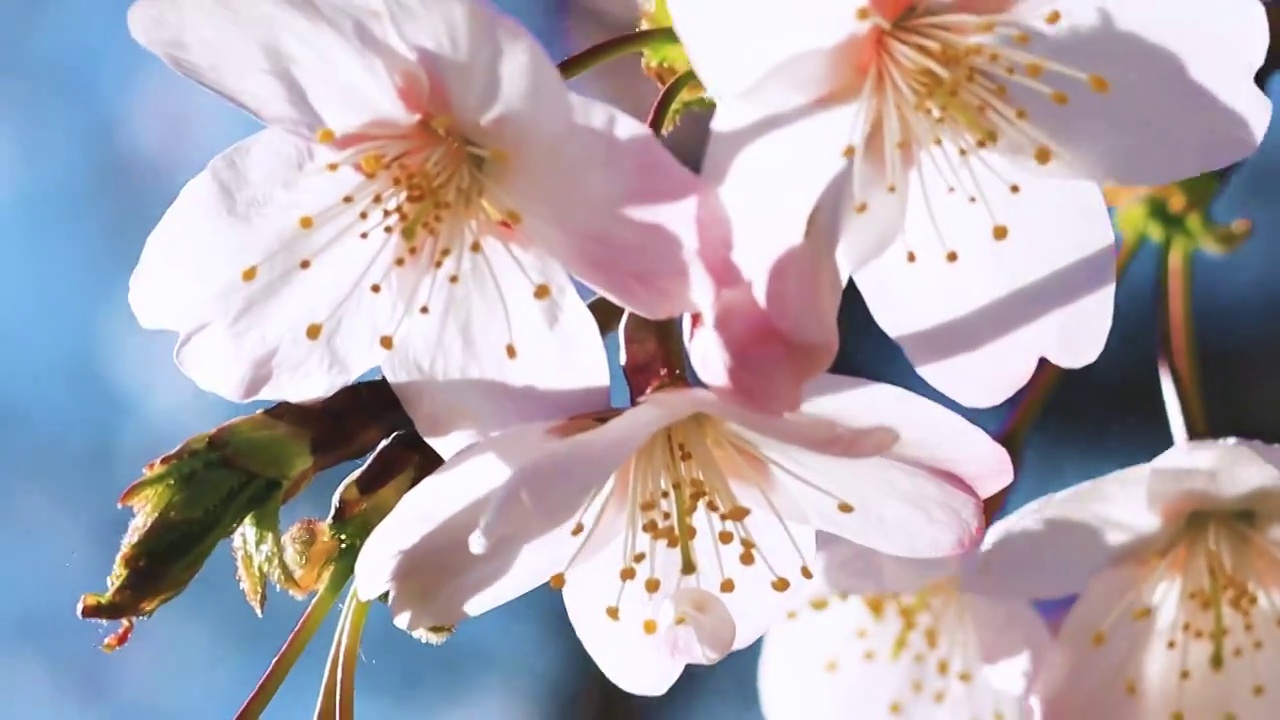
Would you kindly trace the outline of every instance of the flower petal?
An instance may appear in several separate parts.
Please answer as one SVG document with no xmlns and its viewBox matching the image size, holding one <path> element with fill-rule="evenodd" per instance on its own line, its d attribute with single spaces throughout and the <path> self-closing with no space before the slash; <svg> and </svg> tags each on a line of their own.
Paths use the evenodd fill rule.
<svg viewBox="0 0 1280 720">
<path fill-rule="evenodd" d="M 1012 661 L 1027 669 L 1031 647 L 1040 650 L 1050 641 L 1046 628 L 1028 605 L 965 595 L 948 601 L 933 597 L 904 599 L 918 625 L 909 626 L 892 599 L 877 599 L 873 607 L 858 597 L 817 598 L 794 618 L 778 624 L 767 634 L 761 655 L 759 678 L 762 711 L 769 720 L 847 718 L 851 708 L 858 708 L 858 717 L 888 720 L 899 717 L 940 720 L 962 717 L 1004 718 L 1012 720 L 1035 717 L 1017 692 L 1009 693 L 988 681 L 987 664 L 981 653 L 986 641 L 995 638 L 1010 647 L 1019 645 L 1027 652 Z M 1002 623 L 994 610 L 1006 613 Z"/>
<path fill-rule="evenodd" d="M 832 592 L 859 595 L 886 593 L 915 593 L 940 580 L 959 575 L 966 566 L 976 560 L 977 552 L 969 552 L 962 555 L 938 558 L 909 558 L 883 553 L 827 533 L 819 533 L 817 539 L 819 575 L 825 587 Z"/>
<path fill-rule="evenodd" d="M 129 8 L 128 21 L 132 37 L 175 69 L 258 117 L 265 123 L 308 136 L 325 126 L 343 132 L 375 119 L 392 120 L 409 118 L 397 90 L 405 72 L 413 72 L 412 65 L 389 29 L 383 3 L 365 0 L 337 3 L 312 0 L 281 0 L 265 3 L 254 0 L 138 0 Z"/>
<path fill-rule="evenodd" d="M 267 129 L 231 147 L 188 184 L 151 233 L 130 281 L 129 303 L 142 326 L 181 332 L 175 355 L 179 365 L 200 387 L 235 401 L 262 399 L 308 400 L 331 393 L 375 366 L 387 354 L 378 336 L 395 333 L 423 276 L 417 272 L 392 273 L 394 249 L 379 241 L 358 242 L 343 217 L 325 218 L 357 181 L 354 171 L 325 172 L 326 149 L 278 129 Z"/>
<path fill-rule="evenodd" d="M 562 266 L 524 242 L 485 236 L 477 246 L 481 251 L 461 253 L 453 272 L 458 282 L 428 282 L 421 285 L 391 353 L 383 362 L 383 371 L 421 434 L 446 456 L 478 438 L 518 424 L 564 418 L 609 407 L 609 363 L 595 321 Z"/>
<path fill-rule="evenodd" d="M 484 555 L 473 555 L 467 543 L 494 498 L 508 484 L 544 461 L 545 456 L 564 452 L 563 423 L 523 425 L 463 450 L 405 496 L 372 532 L 357 558 L 355 585 L 360 598 L 367 601 L 387 591 L 395 625 L 412 633 L 475 616 L 532 590 L 564 567 L 585 543 L 570 531 L 581 509 L 599 506 L 584 489 L 591 482 L 596 490 L 606 485 L 608 474 L 595 474 L 576 484 L 539 497 L 544 514 L 508 528 L 502 537 L 493 539 Z M 607 542 L 589 544 L 579 555 L 585 562 L 621 531 L 615 514 L 601 513 L 599 536 Z"/>
<path fill-rule="evenodd" d="M 849 4 L 838 0 L 796 0 L 783 12 L 765 2 L 727 2 L 723 0 L 668 0 L 668 6 L 674 27 L 700 81 L 718 101 L 746 93 L 759 102 L 814 99 L 825 94 L 844 77 L 837 48 L 855 38 L 863 28 Z"/>
<path fill-rule="evenodd" d="M 579 498 L 575 513 L 599 488 L 602 481 L 618 472 L 645 442 L 662 428 L 689 415 L 693 410 L 681 402 L 644 402 L 611 418 L 589 418 L 571 419 L 561 423 L 558 430 L 565 437 L 557 442 L 552 442 L 518 465 L 512 465 L 509 478 L 493 499 L 473 539 L 472 547 L 477 552 L 485 552 L 485 547 L 522 534 L 524 527 L 544 524 L 547 515 L 563 505 L 559 498 L 569 496 Z"/>
<path fill-rule="evenodd" d="M 490 147 L 496 145 L 508 153 L 519 152 L 547 132 L 536 129 L 539 122 L 558 132 L 570 123 L 569 93 L 555 66 L 535 38 L 515 20 L 493 6 L 488 0 L 434 0 L 425 3 L 414 0 L 383 0 L 396 30 L 428 75 L 440 85 L 439 90 L 453 121 L 473 140 Z"/>
<path fill-rule="evenodd" d="M 1141 717 L 1168 718 L 1183 707 L 1177 702 L 1187 695 L 1179 689 L 1176 665 L 1186 655 L 1182 652 L 1170 652 L 1164 647 L 1167 637 L 1153 637 L 1154 619 L 1134 620 L 1134 612 L 1147 606 L 1148 599 L 1142 590 L 1148 569 L 1138 563 L 1124 563 L 1100 570 L 1077 600 L 1058 633 L 1058 642 L 1040 683 L 1046 719 L 1085 717 L 1112 720 Z M 1224 707 L 1213 713 L 1188 714 L 1184 717 L 1223 717 Z"/>
<path fill-rule="evenodd" d="M 683 671 L 687 660 L 672 653 L 657 625 L 665 595 L 653 596 L 637 591 L 619 593 L 621 585 L 617 573 L 619 560 L 611 548 L 593 562 L 578 567 L 571 571 L 562 592 L 568 617 L 584 647 L 600 669 L 614 684 L 628 693 L 645 696 L 658 696 L 666 692 Z M 653 620 L 654 633 L 646 633 L 645 626 L 647 620 Z M 606 608 L 617 608 L 617 620 L 607 613 Z M 619 555 L 626 550 L 620 542 L 616 547 Z"/>
<path fill-rule="evenodd" d="M 765 114 L 743 104 L 720 103 L 714 117 L 703 173 L 718 189 L 730 234 L 704 239 L 701 253 L 715 297 L 702 300 L 708 338 L 693 338 L 697 346 L 692 351 L 695 369 L 703 381 L 743 402 L 766 411 L 788 411 L 799 405 L 799 384 L 830 366 L 838 346 L 836 318 L 844 280 L 834 264 L 835 236 L 806 236 L 806 229 L 816 202 L 837 171 L 848 162 L 843 155 L 853 120 L 853 107 L 845 104 L 783 114 Z"/>
<path fill-rule="evenodd" d="M 672 317 L 693 310 L 696 255 L 711 198 L 706 184 L 678 161 L 644 124 L 597 100 L 570 96 L 571 120 L 558 125 L 533 115 L 523 119 L 535 126 L 521 143 L 503 146 L 509 155 L 504 171 L 495 178 L 493 191 L 521 213 L 527 236 L 561 261 L 574 276 L 625 307 L 653 319 Z"/>
<path fill-rule="evenodd" d="M 1115 276 L 1115 248 L 1111 224 L 1100 190 L 1090 182 L 1044 178 L 995 156 L 969 164 L 974 177 L 950 178 L 940 162 L 923 161 L 911 178 L 903 250 L 886 252 L 852 276 L 879 325 L 900 344 L 922 378 L 966 407 L 989 407 L 1006 400 L 1028 381 L 1042 356 L 1064 368 L 1079 368 L 1093 361 L 1103 349 L 1111 324 Z"/>
<path fill-rule="evenodd" d="M 1121 550 L 1159 532 L 1161 518 L 1148 506 L 1148 490 L 1152 481 L 1152 472 L 1146 464 L 1123 469 L 1032 501 L 999 520 L 990 527 L 984 540 L 980 574 L 974 579 L 986 592 L 1035 599 L 1055 599 L 1076 593 Z M 1055 558 L 1054 562 L 1044 562 L 1047 557 Z"/>
<path fill-rule="evenodd" d="M 898 433 L 898 441 L 886 455 L 894 461 L 929 468 L 938 476 L 950 476 L 966 485 L 981 498 L 987 498 L 1004 489 L 1013 480 L 1013 468 L 1007 452 L 985 432 L 959 415 L 928 399 L 892 385 L 833 374 L 822 374 L 806 385 L 802 413 L 812 417 L 825 418 L 847 427 L 884 426 Z"/>
<path fill-rule="evenodd" d="M 1236 501 L 1258 510 L 1267 499 L 1258 497 L 1259 492 L 1275 491 L 1280 483 L 1280 469 L 1271 463 L 1280 458 L 1280 448 L 1260 442 L 1233 439 L 1195 440 L 1174 446 L 1150 462 L 1153 479 L 1148 488 L 1148 499 L 1151 511 L 1167 518 L 1180 509 L 1190 509 L 1209 500 L 1228 503 Z"/>
<path fill-rule="evenodd" d="M 1069 103 L 1060 106 L 1047 95 L 1010 82 L 1010 101 L 1026 110 L 1030 121 L 1063 149 L 1062 170 L 1097 181 L 1129 185 L 1159 185 L 1230 165 L 1255 151 L 1271 119 L 1271 104 L 1254 83 L 1254 76 L 1266 56 L 1269 38 L 1263 4 L 1255 0 L 1227 0 L 1208 12 L 1198 0 L 1087 0 L 1062 8 L 1059 23 L 1048 27 L 1042 20 L 1047 10 L 1063 3 L 1023 2 L 1014 9 L 1031 31 L 1031 41 L 1021 50 L 1044 57 L 1047 61 L 1104 78 L 1109 89 L 1104 93 L 1093 92 L 1085 83 L 1055 83 L 1068 93 Z"/>
</svg>

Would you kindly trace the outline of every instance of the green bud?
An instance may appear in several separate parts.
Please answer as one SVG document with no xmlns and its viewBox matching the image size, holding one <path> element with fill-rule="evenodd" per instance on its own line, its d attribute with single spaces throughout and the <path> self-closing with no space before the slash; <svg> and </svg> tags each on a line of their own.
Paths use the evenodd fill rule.
<svg viewBox="0 0 1280 720">
<path fill-rule="evenodd" d="M 1107 187 L 1105 193 L 1108 204 L 1115 209 L 1115 226 L 1119 235 L 1126 240 L 1145 238 L 1154 244 L 1187 246 L 1213 254 L 1229 253 L 1248 239 L 1252 231 L 1252 222 L 1242 218 L 1220 223 L 1210 217 L 1210 206 L 1220 190 L 1221 179 L 1215 172 L 1202 175 L 1163 186 L 1149 187 Z"/>
<path fill-rule="evenodd" d="M 146 618 L 188 586 L 221 540 L 232 536 L 238 576 L 252 607 L 260 613 L 265 599 L 265 579 L 297 592 L 298 588 L 282 558 L 277 516 L 281 504 L 301 490 L 317 472 L 367 453 L 382 437 L 412 425 L 385 381 L 353 385 L 322 401 L 308 404 L 282 403 L 255 414 L 235 419 L 210 432 L 197 435 L 144 468 L 143 476 L 124 491 L 118 503 L 135 513 L 122 541 L 104 593 L 82 595 L 76 611 L 82 619 L 121 620 L 122 628 L 103 643 L 104 650 L 113 651 L 128 641 L 135 618 Z"/>
</svg>

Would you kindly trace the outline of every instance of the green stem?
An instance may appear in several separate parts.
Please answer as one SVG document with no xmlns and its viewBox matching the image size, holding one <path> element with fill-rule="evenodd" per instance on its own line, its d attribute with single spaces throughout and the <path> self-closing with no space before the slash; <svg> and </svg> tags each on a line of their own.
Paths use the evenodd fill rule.
<svg viewBox="0 0 1280 720">
<path fill-rule="evenodd" d="M 353 589 L 348 602 L 353 607 L 347 619 L 341 650 L 341 658 L 338 673 L 338 720 L 354 720 L 355 678 L 360 645 L 364 626 L 368 615 L 370 604 L 366 602 L 360 602 L 356 597 Z"/>
<path fill-rule="evenodd" d="M 696 78 L 695 74 L 690 70 L 686 70 L 668 83 L 662 90 L 652 105 L 648 119 L 648 126 L 655 135 L 662 137 L 665 133 L 669 118 L 683 92 Z"/>
<path fill-rule="evenodd" d="M 353 563 L 338 563 L 331 569 L 329 577 L 322 588 L 312 600 L 260 680 L 234 717 L 238 720 L 253 720 L 261 716 L 332 608 L 340 592 L 352 575 Z"/>
<path fill-rule="evenodd" d="M 671 27 L 635 31 L 614 37 L 587 48 L 567 58 L 559 63 L 558 67 L 563 78 L 569 80 L 582 74 L 600 64 L 617 57 L 635 52 L 639 52 L 657 45 L 672 44 L 680 42 Z"/>
<path fill-rule="evenodd" d="M 314 714 L 314 720 L 335 720 L 337 713 L 341 651 L 345 631 L 356 603 L 353 589 L 348 596 L 335 629 L 323 676 Z"/>
<path fill-rule="evenodd" d="M 1018 404 L 1007 419 L 1003 430 L 998 433 L 999 440 L 1013 459 L 1016 467 L 1031 429 L 1040 416 L 1064 374 L 1062 369 L 1048 362 L 1042 362 L 1033 375 Z M 1122 280 L 1142 242 L 1135 238 L 1122 238 L 1117 254 L 1116 265 L 1117 284 Z M 984 501 L 984 513 L 989 525 L 1003 506 L 1012 487 L 1013 483 Z"/>
<path fill-rule="evenodd" d="M 1207 438 L 1210 432 L 1206 406 L 1200 380 L 1199 363 L 1195 346 L 1192 295 L 1192 262 L 1194 249 L 1190 243 L 1179 242 L 1169 244 L 1162 276 L 1165 296 L 1162 351 L 1166 353 L 1185 425 L 1186 435 L 1192 438 Z"/>
</svg>

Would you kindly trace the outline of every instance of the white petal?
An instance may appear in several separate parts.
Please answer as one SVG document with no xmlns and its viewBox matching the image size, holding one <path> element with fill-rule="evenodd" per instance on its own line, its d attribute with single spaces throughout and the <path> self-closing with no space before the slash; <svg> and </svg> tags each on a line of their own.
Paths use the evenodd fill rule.
<svg viewBox="0 0 1280 720">
<path fill-rule="evenodd" d="M 984 539 L 980 578 L 974 579 L 991 592 L 1036 599 L 1060 598 L 1079 592 L 1093 575 L 1107 565 L 1115 554 L 1154 535 L 1161 527 L 1160 517 L 1149 508 L 1147 493 L 1153 477 L 1146 464 L 1120 470 L 1037 499 L 1019 508 L 992 525 Z"/>
<path fill-rule="evenodd" d="M 1031 42 L 1023 50 L 1076 70 L 1104 77 L 1111 89 L 1103 94 L 1092 92 L 1084 82 L 1052 83 L 1069 94 L 1067 106 L 1054 105 L 1047 96 L 1010 83 L 1010 99 L 1028 111 L 1029 121 L 1041 129 L 1065 151 L 1061 169 L 1100 181 L 1134 185 L 1164 184 L 1232 164 L 1256 150 L 1270 121 L 1271 104 L 1253 82 L 1267 52 L 1269 37 L 1263 3 L 1253 0 L 1232 0 L 1214 5 L 1211 11 L 1199 0 L 1085 0 L 1068 5 L 1040 0 L 1024 3 L 1016 10 L 1033 30 Z M 1046 11 L 1060 8 L 1062 21 L 1050 28 L 1041 21 Z"/>
<path fill-rule="evenodd" d="M 1094 577 L 1074 605 L 1059 632 L 1057 645 L 1043 679 L 1045 716 L 1050 720 L 1085 717 L 1101 720 L 1119 720 L 1138 717 L 1169 718 L 1180 709 L 1186 718 L 1203 717 L 1221 718 L 1228 708 L 1220 708 L 1212 714 L 1195 712 L 1201 709 L 1185 703 L 1196 698 L 1178 677 L 1188 647 L 1199 645 L 1182 636 L 1179 627 L 1161 628 L 1164 609 L 1155 607 L 1156 613 L 1148 617 L 1142 614 L 1152 609 L 1150 594 L 1142 587 L 1150 576 L 1150 566 L 1133 561 L 1106 568 Z M 1174 650 L 1167 649 L 1166 642 L 1174 639 Z M 1180 589 L 1169 588 L 1176 595 Z"/>
<path fill-rule="evenodd" d="M 176 353 L 178 364 L 200 387 L 232 400 L 273 399 L 305 400 L 329 394 L 378 364 L 386 354 L 379 337 L 395 335 L 424 274 L 416 267 L 393 272 L 394 249 L 390 241 L 360 241 L 351 227 L 355 212 L 346 213 L 340 199 L 354 188 L 360 176 L 347 168 L 327 173 L 323 164 L 330 159 L 322 147 L 279 130 L 267 129 L 230 148 L 186 186 L 150 235 L 130 282 L 130 304 L 143 327 L 175 330 L 182 334 Z M 314 218 L 311 229 L 300 227 L 302 217 Z"/>
<path fill-rule="evenodd" d="M 374 120 L 410 119 L 397 90 L 407 77 L 417 72 L 388 28 L 386 13 L 379 1 L 359 0 L 339 3 L 308 0 L 138 0 L 129 8 L 128 21 L 132 36 L 174 68 L 270 124 L 308 136 L 325 126 L 343 132 Z"/>
<path fill-rule="evenodd" d="M 977 551 L 971 551 L 961 555 L 939 558 L 907 558 L 880 552 L 827 533 L 819 533 L 817 537 L 819 576 L 826 588 L 833 592 L 859 595 L 883 593 L 915 593 L 940 580 L 960 574 L 967 566 L 976 561 Z"/>
<path fill-rule="evenodd" d="M 801 517 L 816 528 L 884 552 L 909 557 L 934 557 L 962 552 L 976 544 L 983 524 L 980 497 L 994 493 L 1010 481 L 1013 469 L 1006 452 L 978 428 L 937 404 L 896 387 L 825 374 L 809 385 L 801 412 L 855 429 L 881 425 L 894 431 L 900 439 L 886 453 L 864 457 L 843 457 L 810 450 L 775 437 L 747 433 L 770 464 L 775 481 L 802 504 Z"/>
<path fill-rule="evenodd" d="M 780 12 L 766 0 L 729 1 L 723 0 L 669 0 L 668 5 L 674 26 L 700 80 L 718 101 L 749 91 L 755 100 L 762 102 L 811 99 L 826 93 L 842 78 L 839 47 L 853 40 L 863 29 L 848 3 L 831 0 L 798 0 L 788 6 L 787 12 Z"/>
<path fill-rule="evenodd" d="M 603 556 L 593 562 L 576 568 L 568 574 L 563 594 L 568 617 L 588 653 L 606 676 L 621 689 L 634 695 L 657 696 L 666 692 L 683 671 L 687 660 L 676 657 L 656 629 L 664 596 L 650 596 L 638 591 L 619 593 L 618 562 L 607 549 Z M 645 620 L 654 620 L 654 634 L 645 633 Z M 611 607 L 618 608 L 618 620 L 614 620 L 605 610 Z M 620 542 L 616 547 L 623 552 Z"/>
<path fill-rule="evenodd" d="M 805 400 L 800 411 L 805 415 L 829 419 L 847 427 L 884 426 L 896 432 L 899 438 L 889 454 L 896 460 L 923 465 L 953 476 L 968 485 L 979 497 L 987 498 L 1005 488 L 1012 480 L 1012 464 L 1006 451 L 978 427 L 939 404 L 895 386 L 827 373 L 816 377 L 805 387 Z"/>
<path fill-rule="evenodd" d="M 969 163 L 975 175 L 961 174 L 959 181 L 939 171 L 939 165 L 923 159 L 911 180 L 903 248 L 888 251 L 852 276 L 879 325 L 899 343 L 923 379 L 967 407 L 990 407 L 1007 399 L 1027 382 L 1042 356 L 1061 367 L 1078 368 L 1095 360 L 1106 341 L 1111 322 L 1115 276 L 1114 236 L 1102 196 L 1091 182 L 1041 178 L 996 156 Z"/>
<path fill-rule="evenodd" d="M 370 535 L 357 560 L 355 584 L 360 597 L 367 600 L 387 592 L 395 624 L 408 632 L 454 623 L 507 602 L 540 585 L 565 567 L 584 540 L 570 531 L 590 495 L 576 492 L 559 492 L 540 498 L 545 514 L 510 529 L 480 556 L 470 553 L 468 542 L 499 489 L 568 443 L 557 423 L 521 426 L 462 451 L 404 497 Z M 602 514 L 598 535 L 602 540 L 581 553 L 584 561 L 620 531 L 614 515 Z M 607 473 L 590 477 L 598 489 L 607 482 Z M 571 489 L 582 489 L 586 481 Z"/>
<path fill-rule="evenodd" d="M 735 643 L 736 627 L 733 617 L 721 599 L 705 589 L 685 587 L 678 590 L 664 601 L 659 619 L 659 626 L 670 651 L 674 657 L 690 664 L 712 665 L 722 659 L 732 651 Z"/>
<path fill-rule="evenodd" d="M 510 536 L 520 537 L 524 527 L 541 523 L 562 504 L 559 498 L 567 496 L 578 498 L 575 512 L 604 480 L 614 475 L 657 432 L 668 425 L 687 416 L 692 410 L 679 402 L 653 403 L 646 402 L 631 408 L 608 420 L 568 421 L 562 424 L 566 437 L 541 449 L 518 466 L 514 466 L 509 479 L 495 496 L 477 533 L 474 545 L 482 546 L 499 543 Z"/>
<path fill-rule="evenodd" d="M 481 240 L 481 252 L 458 252 L 457 262 L 447 260 L 457 283 L 447 283 L 442 275 L 421 285 L 389 356 L 383 362 L 383 371 L 420 432 L 443 452 L 460 448 L 469 441 L 518 424 L 564 418 L 609 407 L 609 364 L 595 321 L 562 267 L 541 252 L 491 236 Z"/>
<path fill-rule="evenodd" d="M 1180 508 L 1185 509 L 1205 503 L 1229 503 L 1235 501 L 1257 509 L 1260 501 L 1255 493 L 1276 490 L 1280 483 L 1280 470 L 1272 463 L 1280 454 L 1276 447 L 1255 441 L 1229 440 L 1195 440 L 1171 448 L 1150 462 L 1153 474 L 1148 493 L 1151 511 L 1167 517 Z"/>
<path fill-rule="evenodd" d="M 769 720 L 847 718 L 854 707 L 859 718 L 880 719 L 945 720 L 970 717 L 1020 719 L 1036 717 L 1017 692 L 1010 694 L 991 684 L 983 653 L 987 640 L 997 637 L 1010 648 L 1021 647 L 1024 668 L 1034 651 L 1042 652 L 1049 640 L 1047 630 L 1029 606 L 983 598 L 902 598 L 903 606 L 917 624 L 908 627 L 895 600 L 883 597 L 875 602 L 875 613 L 858 597 L 816 598 L 810 607 L 769 631 L 762 651 L 759 678 L 762 710 Z M 997 611 L 1004 613 L 1002 622 L 994 623 Z"/>
</svg>

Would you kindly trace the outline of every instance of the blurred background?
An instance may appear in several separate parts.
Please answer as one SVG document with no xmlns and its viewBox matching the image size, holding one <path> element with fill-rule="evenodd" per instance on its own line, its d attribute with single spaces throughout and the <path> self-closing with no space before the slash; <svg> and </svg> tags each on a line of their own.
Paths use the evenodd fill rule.
<svg viewBox="0 0 1280 720">
<path fill-rule="evenodd" d="M 248 411 L 200 392 L 171 363 L 172 336 L 137 329 L 125 300 L 128 276 L 148 231 L 185 181 L 222 149 L 257 129 L 254 121 L 178 76 L 131 42 L 124 22 L 127 0 L 1 0 L 0 10 L 0 197 L 0 349 L 0 456 L 4 469 L 0 522 L 9 550 L 0 602 L 0 689 L 9 718 L 228 718 L 234 713 L 297 618 L 303 605 L 273 593 L 265 619 L 254 618 L 235 583 L 229 554 L 220 550 L 186 594 L 138 626 L 130 646 L 110 657 L 97 649 L 108 628 L 75 619 L 74 606 L 81 592 L 100 591 L 129 516 L 114 501 L 143 465 L 190 436 Z M 384 607 L 374 608 L 364 642 L 357 707 L 361 717 L 508 720 L 583 718 L 757 718 L 754 651 L 739 653 L 715 668 L 691 668 L 667 697 L 645 701 L 626 697 L 602 679 L 578 645 L 555 595 L 543 590 L 473 622 L 441 649 L 424 646 L 389 625 Z M 1214 432 L 1280 442 L 1280 207 L 1280 131 L 1233 176 L 1217 206 L 1222 218 L 1247 217 L 1255 223 L 1255 236 L 1232 256 L 1196 258 L 1195 305 L 1206 393 Z M 1156 252 L 1140 251 L 1120 290 L 1116 321 L 1106 353 L 1096 365 L 1068 376 L 1035 429 L 1010 507 L 1088 477 L 1155 456 L 1169 444 L 1156 378 Z M 557 58 L 635 23 L 628 0 L 505 0 L 501 4 L 528 24 Z M 880 334 L 851 288 L 842 314 L 848 340 L 835 369 L 924 390 L 893 344 Z M 288 681 L 266 717 L 310 718 L 328 641 L 324 629 Z M 588 79 L 585 88 L 642 114 L 653 92 L 634 65 L 622 60 Z M 286 510 L 285 523 L 303 515 L 323 515 L 343 467 Z M 1000 427 L 1009 407 L 970 416 L 992 431 Z"/>
</svg>

